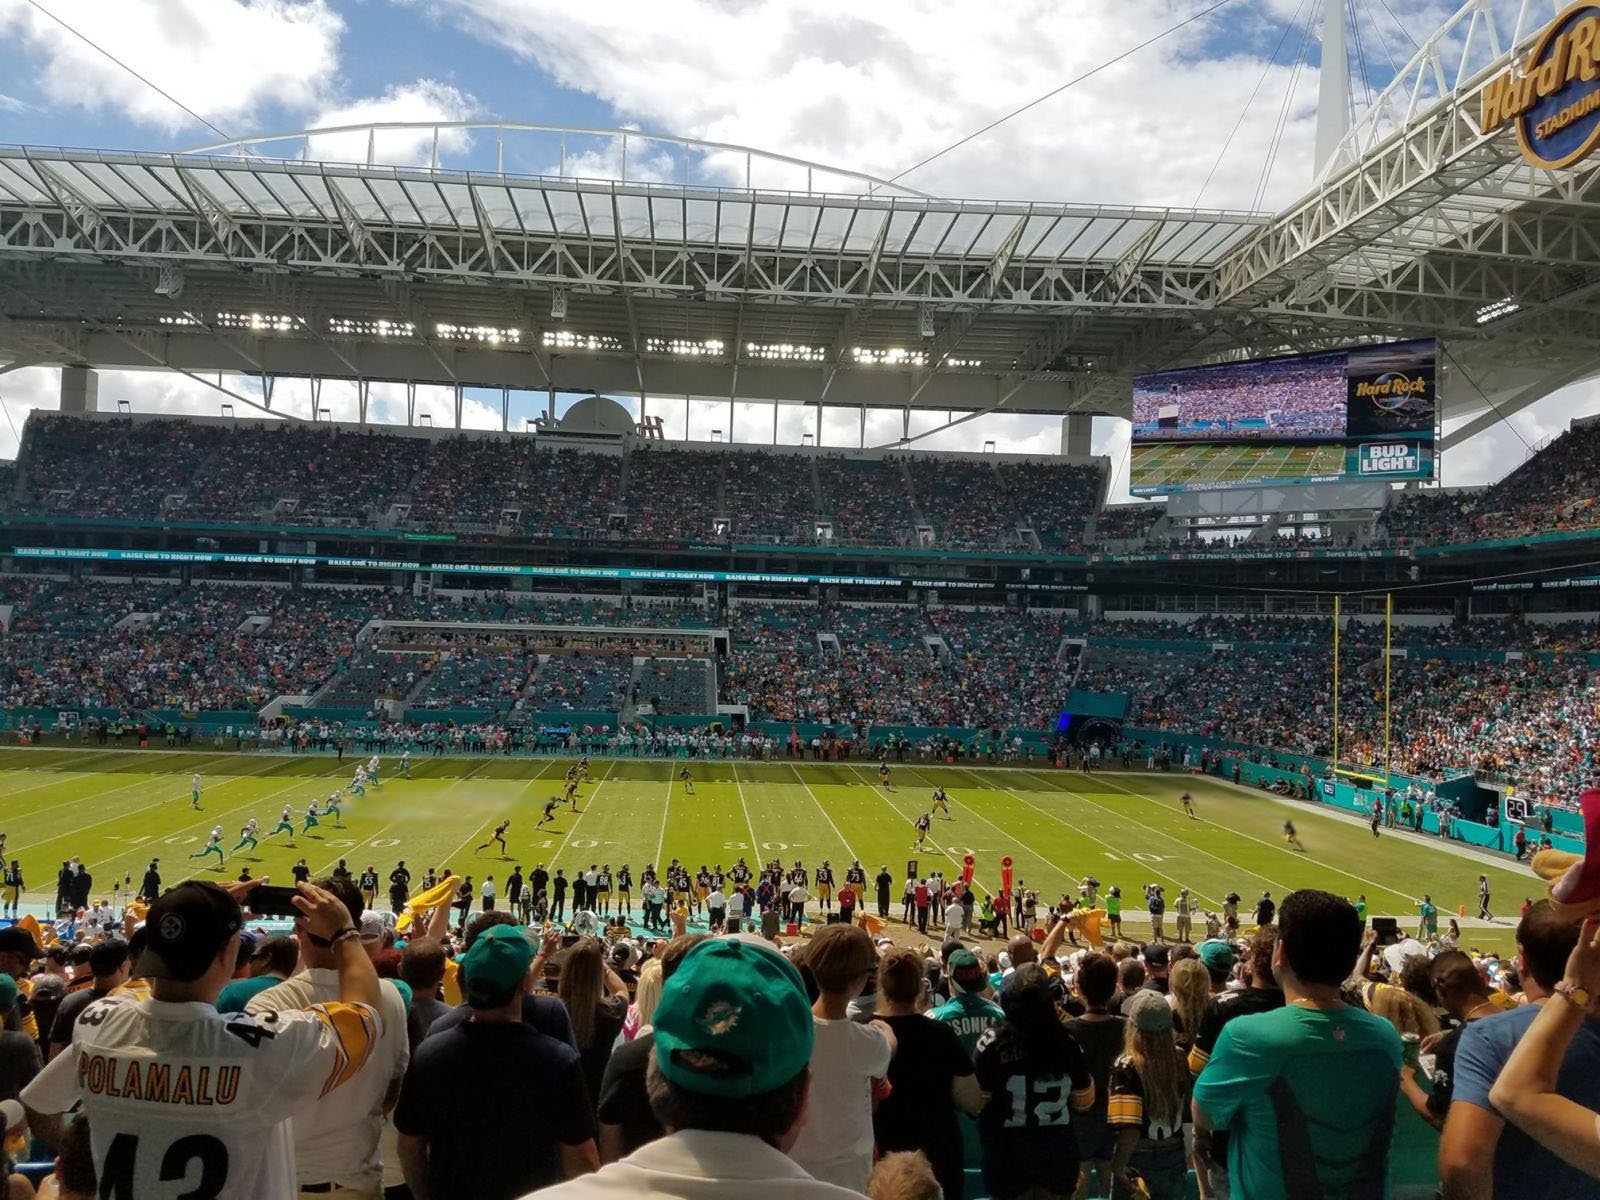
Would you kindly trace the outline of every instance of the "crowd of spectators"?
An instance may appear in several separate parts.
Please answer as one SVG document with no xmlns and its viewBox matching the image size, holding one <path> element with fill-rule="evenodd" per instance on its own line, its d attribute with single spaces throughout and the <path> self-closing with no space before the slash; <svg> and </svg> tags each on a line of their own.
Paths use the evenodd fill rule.
<svg viewBox="0 0 1600 1200">
<path fill-rule="evenodd" d="M 985 458 L 950 459 L 918 456 L 905 459 L 916 506 L 934 528 L 937 547 L 961 550 L 988 550 L 1015 545 L 1015 539 L 1000 477 L 992 460 Z"/>
<path fill-rule="evenodd" d="M 824 612 L 824 621 L 827 629 L 837 635 L 845 651 L 860 649 L 892 649 L 923 648 L 923 638 L 932 631 L 924 612 L 917 606 L 879 605 L 831 605 Z"/>
<path fill-rule="evenodd" d="M 736 647 L 741 651 L 777 647 L 815 649 L 816 636 L 822 629 L 822 610 L 817 604 L 809 603 L 743 603 L 730 606 L 728 617 L 730 632 Z"/>
<path fill-rule="evenodd" d="M 670 712 L 704 709 L 709 645 L 681 634 L 601 634 L 594 627 L 700 630 L 727 621 L 733 643 L 718 672 L 721 700 L 749 706 L 751 719 L 976 728 L 1045 728 L 1061 710 L 1070 687 L 1128 694 L 1130 723 L 1309 754 L 1331 752 L 1331 631 L 1327 617 L 1207 613 L 1185 620 L 1081 620 L 1067 611 L 751 602 L 722 614 L 692 603 L 495 593 L 418 595 L 386 589 L 267 586 L 2 576 L 0 601 L 11 617 L 0 648 L 0 699 L 7 707 L 212 710 L 256 709 L 278 696 L 320 695 L 323 703 L 369 709 L 378 699 L 413 700 L 421 707 L 531 711 L 620 711 L 629 695 L 633 658 L 659 658 L 659 679 L 647 668 L 635 695 Z M 1463 765 L 1515 783 L 1536 798 L 1558 803 L 1595 764 L 1600 730 L 1600 682 L 1587 660 L 1599 641 L 1592 623 L 1483 618 L 1396 627 L 1390 748 L 1396 768 L 1425 773 Z M 1382 625 L 1352 618 L 1342 635 L 1341 753 L 1350 761 L 1376 762 L 1382 751 Z M 536 635 L 406 625 L 417 622 L 507 622 L 559 627 Z M 358 653 L 355 635 L 373 620 L 390 623 Z M 1063 639 L 1088 641 L 1083 662 Z M 535 680 L 534 662 L 542 653 L 553 656 Z"/>
<path fill-rule="evenodd" d="M 590 711 L 617 713 L 623 708 L 632 674 L 632 656 L 572 655 L 550 657 L 534 680 L 529 707 L 539 712 Z"/>
<path fill-rule="evenodd" d="M 444 709 L 450 708 L 489 709 L 505 715 L 518 707 L 537 669 L 537 658 L 522 650 L 475 646 L 463 643 L 438 657 L 422 688 L 411 701 L 414 707 Z"/>
<path fill-rule="evenodd" d="M 49 511 L 84 517 L 157 518 L 169 509 L 168 497 L 189 495 L 203 483 L 198 468 L 216 451 L 222 440 L 220 430 L 175 418 L 136 423 L 128 419 L 88 422 L 48 416 L 29 422 L 25 432 L 29 438 L 27 466 L 22 503 L 35 511 Z M 0 496 L 14 496 L 14 487 Z"/>
<path fill-rule="evenodd" d="M 627 459 L 626 503 L 630 538 L 651 541 L 713 541 L 714 518 L 726 512 L 722 502 L 723 466 L 728 454 L 709 451 L 669 450 L 651 448 L 634 450 Z"/>
<path fill-rule="evenodd" d="M 509 439 L 453 437 L 435 443 L 426 466 L 411 492 L 410 523 L 441 528 L 476 526 L 490 528 L 503 526 L 502 513 L 509 509 L 523 511 L 535 505 L 537 492 L 533 478 L 533 442 L 524 438 Z"/>
<path fill-rule="evenodd" d="M 1101 468 L 1093 464 L 1007 463 L 1000 466 L 1004 501 L 1013 525 L 1024 524 L 1032 527 L 1046 552 L 1079 553 L 1083 551 L 1086 522 L 1101 501 L 1104 479 Z"/>
<path fill-rule="evenodd" d="M 55 1162 L 45 1193 L 74 1200 L 126 1190 L 159 1195 L 172 1161 L 199 1161 L 214 1192 L 246 1175 L 252 1194 L 622 1200 L 626 1197 L 924 1200 L 967 1195 L 973 1174 L 996 1200 L 1080 1194 L 1172 1200 L 1204 1196 L 1588 1197 L 1600 1194 L 1600 1026 L 1585 1005 L 1600 980 L 1596 927 L 1546 900 L 1522 904 L 1511 951 L 1477 951 L 1425 894 L 1395 941 L 1368 929 L 1367 903 L 1316 889 L 1226 895 L 1219 912 L 1195 912 L 1184 891 L 1166 928 L 1147 885 L 1148 943 L 1124 933 L 1120 890 L 1090 878 L 1057 905 L 1021 887 L 996 894 L 884 867 L 837 900 L 850 915 L 833 921 L 776 861 L 667 895 L 651 872 L 620 892 L 578 854 L 483 879 L 385 862 L 386 903 L 338 873 L 296 887 L 293 932 L 272 936 L 247 915 L 256 881 L 163 886 L 154 861 L 129 908 L 87 907 L 43 937 L 27 922 L 0 931 L 6 1156 Z M 153 1078 L 160 1063 L 216 1065 L 237 1109 L 213 1103 L 172 1129 L 168 1096 L 129 1086 L 108 1095 L 93 1064 L 116 1058 L 120 1080 Z M 165 1137 L 196 1157 L 136 1156 Z"/>
<path fill-rule="evenodd" d="M 376 700 L 406 700 L 431 670 L 436 657 L 429 654 L 372 649 L 360 650 L 318 696 L 320 703 L 330 706 L 366 705 Z"/>
<path fill-rule="evenodd" d="M 1589 529 L 1600 525 L 1600 423 L 1575 425 L 1499 481 L 1485 489 L 1470 491 L 1417 491 L 1398 494 L 1380 516 L 1380 524 L 1392 539 L 1427 545 L 1522 537 L 1552 531 Z"/>
<path fill-rule="evenodd" d="M 823 455 L 814 460 L 819 485 L 822 511 L 832 519 L 834 541 L 841 544 L 894 546 L 909 542 L 914 516 L 901 462 L 893 459 L 852 459 Z"/>
<path fill-rule="evenodd" d="M 735 539 L 774 538 L 786 544 L 808 544 L 814 541 L 814 523 L 817 512 L 816 493 L 810 456 L 752 450 L 724 455 L 724 510 L 732 520 Z"/>
<path fill-rule="evenodd" d="M 176 419 L 93 418 L 43 413 L 29 420 L 17 464 L 0 464 L 0 503 L 26 511 L 121 519 L 183 519 L 250 522 L 270 518 L 351 526 L 387 523 L 392 505 L 411 504 L 409 523 L 430 528 L 497 529 L 506 509 L 520 510 L 520 534 L 658 540 L 712 539 L 714 516 L 731 519 L 726 535 L 809 543 L 815 516 L 831 517 L 837 542 L 857 545 L 908 546 L 919 510 L 935 528 L 934 545 L 973 551 L 1011 547 L 1018 526 L 1032 526 L 1046 551 L 1081 552 L 1086 521 L 1095 514 L 1098 544 L 1145 540 L 1164 505 L 1119 505 L 1099 510 L 1103 478 L 1095 464 L 1001 463 L 976 456 L 864 459 L 746 450 L 708 451 L 639 447 L 625 454 L 629 497 L 618 497 L 625 457 L 594 450 L 536 450 L 531 440 L 511 435 L 431 438 L 407 431 L 277 422 L 225 424 Z M 1444 544 L 1600 526 L 1600 424 L 1576 425 L 1493 486 L 1475 491 L 1401 493 L 1379 516 L 1382 535 L 1400 543 Z M 1315 528 L 1272 540 L 1273 547 L 1354 544 Z M 608 528 L 613 512 L 628 511 L 626 535 Z"/>
<path fill-rule="evenodd" d="M 657 713 L 680 714 L 700 714 L 708 711 L 708 660 L 701 658 L 649 658 L 642 666 L 634 685 L 634 701 L 651 704 Z"/>
<path fill-rule="evenodd" d="M 372 614 L 377 594 L 367 589 L 352 590 L 215 585 L 178 590 L 166 584 L 80 582 L 64 585 L 8 576 L 4 591 L 16 604 L 0 657 L 0 699 L 7 705 L 58 708 L 159 708 L 231 710 L 260 707 L 276 696 L 314 693 L 352 651 L 355 634 Z M 124 616 L 137 612 L 154 613 L 154 620 L 134 628 L 111 629 Z M 260 632 L 240 634 L 240 628 L 250 616 L 267 619 Z"/>
<path fill-rule="evenodd" d="M 1166 515 L 1166 505 L 1157 503 L 1133 503 L 1106 506 L 1095 517 L 1096 546 L 1103 546 L 1108 543 L 1131 541 L 1143 542 L 1147 539 L 1154 524 Z"/>
<path fill-rule="evenodd" d="M 617 511 L 622 459 L 619 455 L 568 449 L 540 453 L 534 456 L 533 488 L 522 511 L 523 528 L 528 534 L 547 537 L 566 536 L 597 536 L 607 528 L 610 515 Z"/>
</svg>

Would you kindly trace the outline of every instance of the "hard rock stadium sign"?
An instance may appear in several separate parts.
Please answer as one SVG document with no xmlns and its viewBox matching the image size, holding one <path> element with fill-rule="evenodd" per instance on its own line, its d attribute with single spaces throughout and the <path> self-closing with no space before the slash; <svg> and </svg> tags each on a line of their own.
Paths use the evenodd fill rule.
<svg viewBox="0 0 1600 1200">
<path fill-rule="evenodd" d="M 1521 71 L 1514 67 L 1490 83 L 1482 94 L 1481 127 L 1486 134 L 1512 122 L 1524 157 L 1533 165 L 1553 170 L 1569 166 L 1588 156 L 1600 142 L 1600 3 L 1582 2 L 1567 8 L 1541 33 Z"/>
</svg>

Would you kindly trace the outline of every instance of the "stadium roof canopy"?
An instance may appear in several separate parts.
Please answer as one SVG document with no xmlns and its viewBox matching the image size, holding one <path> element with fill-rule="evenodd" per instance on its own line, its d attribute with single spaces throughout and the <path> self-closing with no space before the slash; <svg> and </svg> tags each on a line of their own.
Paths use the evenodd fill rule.
<svg viewBox="0 0 1600 1200">
<path fill-rule="evenodd" d="M 510 124 L 376 125 L 275 135 L 172 154 L 0 146 L 0 356 L 20 365 L 43 362 L 506 388 L 700 396 L 937 410 L 1128 414 L 1132 373 L 1167 366 L 1423 335 L 1446 341 L 1446 416 L 1483 414 L 1484 423 L 1600 369 L 1600 210 L 1592 167 L 1545 171 L 1522 162 L 1510 130 L 1480 131 L 1478 93 L 1538 32 L 1496 17 L 1491 0 L 1470 0 L 1421 49 L 1351 129 L 1316 187 L 1280 214 L 940 199 L 855 173 L 739 147 L 638 133 Z M 620 180 L 512 174 L 506 147 L 536 136 L 571 138 L 606 139 L 620 148 Z M 398 134 L 432 140 L 431 166 L 381 166 L 380 139 Z M 466 140 L 495 150 L 483 169 L 453 169 L 445 159 Z M 328 161 L 318 147 L 366 144 L 365 162 Z M 709 163 L 723 182 L 743 163 L 746 187 L 718 186 L 695 177 Z"/>
</svg>

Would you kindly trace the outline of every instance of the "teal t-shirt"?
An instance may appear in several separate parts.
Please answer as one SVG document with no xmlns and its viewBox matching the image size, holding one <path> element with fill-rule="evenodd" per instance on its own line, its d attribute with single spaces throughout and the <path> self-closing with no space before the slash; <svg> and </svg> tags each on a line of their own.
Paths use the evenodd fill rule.
<svg viewBox="0 0 1600 1200">
<path fill-rule="evenodd" d="M 273 975 L 262 975 L 250 978 L 233 980 L 223 988 L 216 1003 L 217 1010 L 224 1013 L 243 1012 L 250 1000 L 266 990 L 285 981 Z"/>
<path fill-rule="evenodd" d="M 1003 1018 L 1003 1012 L 997 1004 L 980 996 L 967 993 L 958 993 L 943 1005 L 931 1011 L 930 1017 L 950 1026 L 957 1035 L 969 1057 L 974 1054 L 977 1041 L 986 1030 Z"/>
<path fill-rule="evenodd" d="M 1379 1119 L 1388 1116 L 1381 1137 L 1391 1138 L 1403 1044 L 1390 1023 L 1361 1009 L 1314 1010 L 1290 1005 L 1274 1011 L 1236 1018 L 1223 1028 L 1207 1066 L 1195 1083 L 1194 1100 L 1216 1127 L 1230 1132 L 1229 1169 L 1233 1193 L 1257 1200 L 1289 1200 L 1301 1193 L 1284 1178 L 1285 1155 L 1271 1087 L 1281 1077 L 1304 1116 L 1313 1160 L 1308 1164 L 1326 1195 L 1342 1194 L 1358 1175 Z"/>
</svg>

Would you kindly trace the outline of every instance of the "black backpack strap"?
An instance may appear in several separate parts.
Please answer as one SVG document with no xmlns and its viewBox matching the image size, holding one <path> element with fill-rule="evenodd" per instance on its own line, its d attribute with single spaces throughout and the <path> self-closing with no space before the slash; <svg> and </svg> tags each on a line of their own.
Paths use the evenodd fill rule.
<svg viewBox="0 0 1600 1200">
<path fill-rule="evenodd" d="M 1280 1166 L 1287 1194 L 1299 1200 L 1327 1200 L 1326 1190 L 1317 1174 L 1313 1141 L 1308 1120 L 1287 1082 L 1279 1075 L 1268 1087 L 1277 1120 Z M 1339 1200 L 1383 1200 L 1387 1175 L 1389 1153 L 1393 1132 L 1397 1089 L 1389 1093 L 1383 1109 L 1372 1124 L 1367 1144 L 1360 1157 L 1360 1169 Z"/>
</svg>

